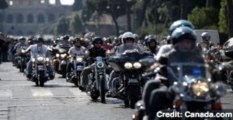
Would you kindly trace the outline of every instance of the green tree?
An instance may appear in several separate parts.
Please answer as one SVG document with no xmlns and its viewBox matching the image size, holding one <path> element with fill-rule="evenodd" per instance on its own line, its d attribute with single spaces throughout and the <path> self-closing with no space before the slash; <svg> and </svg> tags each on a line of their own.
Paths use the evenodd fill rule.
<svg viewBox="0 0 233 120">
<path fill-rule="evenodd" d="M 104 14 L 104 13 L 110 15 L 112 18 L 116 28 L 116 34 L 119 35 L 119 26 L 117 20 L 118 17 L 122 15 L 126 14 L 127 6 L 129 10 L 131 10 L 131 9 L 133 5 L 134 3 L 135 5 L 136 0 L 129 0 L 131 1 L 125 0 L 87 0 L 87 4 L 88 8 L 94 11 L 97 11 L 99 15 Z M 128 11 L 131 12 L 132 12 L 132 11 Z"/>
<path fill-rule="evenodd" d="M 73 33 L 78 34 L 83 32 L 83 25 L 81 20 L 79 16 L 80 15 L 76 13 L 74 16 L 72 16 L 70 23 L 70 29 L 72 32 Z"/>
<path fill-rule="evenodd" d="M 226 16 L 227 16 L 227 6 L 226 8 L 227 4 L 227 1 L 225 0 L 221 0 L 221 7 L 219 15 L 219 22 L 218 23 L 219 27 L 219 31 L 222 33 L 227 33 L 227 24 L 228 20 Z"/>
<path fill-rule="evenodd" d="M 55 25 L 55 29 L 54 30 L 55 34 L 62 35 L 70 33 L 69 32 L 69 21 L 70 23 L 69 19 L 65 17 L 61 17 Z"/>
<path fill-rule="evenodd" d="M 0 0 L 0 9 L 6 9 L 8 6 L 7 2 L 4 0 Z"/>
<path fill-rule="evenodd" d="M 82 0 L 75 0 L 74 5 L 73 3 L 72 10 L 74 11 L 78 11 L 82 9 L 83 9 L 83 4 Z"/>
<path fill-rule="evenodd" d="M 206 28 L 211 26 L 215 26 L 217 29 L 218 17 L 218 10 L 217 10 L 213 8 L 208 8 L 204 7 L 204 8 L 195 7 L 192 11 L 188 16 L 188 20 L 189 20 L 193 23 L 196 28 Z"/>
<path fill-rule="evenodd" d="M 227 11 L 228 15 L 227 13 L 228 18 L 227 16 L 228 22 L 228 36 L 231 37 L 233 36 L 233 31 L 232 33 L 233 29 L 233 14 L 232 16 L 233 10 L 233 5 L 232 0 L 227 0 L 227 7 L 228 13 Z"/>
</svg>

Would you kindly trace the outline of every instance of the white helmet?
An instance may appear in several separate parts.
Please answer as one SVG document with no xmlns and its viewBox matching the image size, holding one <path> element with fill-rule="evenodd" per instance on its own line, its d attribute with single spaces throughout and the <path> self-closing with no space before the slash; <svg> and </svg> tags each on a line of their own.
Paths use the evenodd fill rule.
<svg viewBox="0 0 233 120">
<path fill-rule="evenodd" d="M 130 38 L 134 40 L 135 40 L 135 35 L 131 32 L 125 32 L 122 36 L 122 43 L 126 43 L 125 42 L 124 40 L 127 38 Z"/>
</svg>

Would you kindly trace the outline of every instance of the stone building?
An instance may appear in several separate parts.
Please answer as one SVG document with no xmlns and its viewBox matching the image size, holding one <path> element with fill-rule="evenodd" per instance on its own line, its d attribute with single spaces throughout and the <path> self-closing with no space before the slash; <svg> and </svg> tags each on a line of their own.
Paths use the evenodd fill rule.
<svg viewBox="0 0 233 120">
<path fill-rule="evenodd" d="M 1 31 L 10 35 L 30 35 L 34 34 L 45 33 L 49 34 L 51 31 L 48 26 L 51 26 L 58 18 L 71 12 L 71 6 L 65 6 L 61 5 L 60 0 L 56 0 L 55 4 L 51 4 L 50 5 L 49 0 L 5 0 L 8 2 L 9 6 L 7 9 L 3 10 L 0 12 L 0 16 L 2 24 L 1 27 Z"/>
</svg>

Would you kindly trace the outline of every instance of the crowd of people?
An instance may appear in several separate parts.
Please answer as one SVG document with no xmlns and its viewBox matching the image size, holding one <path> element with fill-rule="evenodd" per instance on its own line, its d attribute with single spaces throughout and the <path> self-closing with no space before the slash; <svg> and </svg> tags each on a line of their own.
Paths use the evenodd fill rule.
<svg viewBox="0 0 233 120">
<path fill-rule="evenodd" d="M 161 76 L 148 81 L 145 85 L 142 95 L 142 99 L 145 105 L 146 113 L 148 120 L 154 120 L 157 111 L 161 110 L 165 105 L 171 105 L 174 98 L 174 93 L 168 89 L 170 85 L 174 83 L 174 79 L 168 77 L 166 66 L 170 66 L 173 62 L 189 62 L 217 64 L 225 60 L 223 55 L 224 51 L 221 46 L 212 42 L 210 34 L 207 32 L 201 33 L 202 43 L 197 43 L 197 37 L 192 23 L 186 20 L 177 20 L 169 27 L 170 34 L 162 41 L 157 39 L 156 35 L 146 35 L 143 39 L 138 35 L 131 32 L 126 32 L 115 38 L 110 38 L 100 37 L 96 35 L 90 36 L 75 37 L 69 36 L 63 36 L 54 40 L 47 40 L 41 37 L 36 38 L 30 37 L 7 38 L 7 35 L 0 34 L 0 61 L 6 62 L 10 60 L 14 61 L 22 49 L 25 49 L 24 53 L 30 52 L 31 57 L 27 64 L 25 72 L 28 78 L 32 78 L 32 58 L 38 54 L 53 57 L 57 55 L 52 52 L 58 46 L 68 50 L 67 54 L 72 59 L 75 56 L 87 56 L 88 65 L 84 69 L 81 74 L 81 85 L 84 91 L 85 87 L 88 83 L 88 76 L 92 71 L 95 59 L 97 56 L 106 57 L 109 55 L 115 55 L 122 54 L 132 46 L 142 53 L 150 54 L 154 56 L 156 62 L 149 68 L 153 71 L 160 66 L 160 70 L 156 72 Z M 117 77 L 119 73 L 109 68 L 109 81 Z M 51 62 L 49 69 L 49 75 L 50 79 L 54 79 L 55 75 L 53 68 L 55 68 Z M 115 96 L 115 91 L 114 86 L 109 86 L 108 96 Z M 69 74 L 71 71 L 72 64 L 71 60 L 66 67 L 67 76 L 69 79 Z"/>
</svg>

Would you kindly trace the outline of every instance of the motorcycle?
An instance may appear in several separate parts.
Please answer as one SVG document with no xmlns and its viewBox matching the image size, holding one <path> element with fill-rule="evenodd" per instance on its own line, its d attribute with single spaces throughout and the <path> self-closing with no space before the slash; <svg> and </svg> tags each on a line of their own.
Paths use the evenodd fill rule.
<svg viewBox="0 0 233 120">
<path fill-rule="evenodd" d="M 49 65 L 50 63 L 50 59 L 47 57 L 40 55 L 35 56 L 37 57 L 32 58 L 32 76 L 31 81 L 35 82 L 36 86 L 44 86 L 44 83 L 49 80 L 50 80 L 48 72 Z"/>
<path fill-rule="evenodd" d="M 67 73 L 69 74 L 67 77 L 67 81 L 73 83 L 74 83 L 75 86 L 80 87 L 80 81 L 81 73 L 86 65 L 85 61 L 84 60 L 84 56 L 74 56 L 73 59 L 72 63 L 72 67 L 70 68 L 72 68 L 71 73 Z"/>
<path fill-rule="evenodd" d="M 67 62 L 69 58 L 68 57 L 68 53 L 67 55 L 68 50 L 60 48 L 59 48 L 57 53 L 56 54 L 53 59 L 53 63 L 55 71 L 59 74 L 61 74 L 63 78 L 65 78 L 67 73 L 66 71 L 67 63 Z"/>
<path fill-rule="evenodd" d="M 131 50 L 127 50 L 122 54 L 118 56 L 114 56 L 109 59 L 109 63 L 113 69 L 115 71 L 120 72 L 120 76 L 119 79 L 115 79 L 112 81 L 116 83 L 115 88 L 116 86 L 116 97 L 124 100 L 124 103 L 126 107 L 134 108 L 136 102 L 141 98 L 143 87 L 146 81 L 143 79 L 142 74 L 146 72 L 149 68 L 155 61 L 153 56 L 146 53 L 140 53 L 135 49 Z"/>
<path fill-rule="evenodd" d="M 169 91 L 173 92 L 175 96 L 174 97 L 172 106 L 164 106 L 163 112 L 176 111 L 182 113 L 181 119 L 183 120 L 188 119 L 184 116 L 186 111 L 195 112 L 210 112 L 221 111 L 222 109 L 220 98 L 226 94 L 225 84 L 217 82 L 215 84 L 211 79 L 211 74 L 208 65 L 195 63 L 174 63 L 169 67 L 167 67 L 168 75 L 168 79 L 173 80 L 170 87 L 169 86 Z M 145 109 L 143 103 L 138 101 L 135 114 L 133 116 L 133 120 L 142 120 L 144 115 Z"/>
<path fill-rule="evenodd" d="M 106 85 L 106 67 L 105 58 L 101 57 L 97 57 L 95 58 L 94 69 L 92 69 L 92 73 L 88 76 L 89 78 L 88 84 L 86 88 L 87 93 L 89 94 L 93 101 L 95 101 L 100 97 L 102 103 L 105 103 L 106 99 L 105 101 Z"/>
<path fill-rule="evenodd" d="M 221 72 L 221 75 L 222 79 L 226 84 L 230 86 L 233 91 L 233 65 L 232 61 L 228 61 L 230 62 L 222 62 L 219 66 L 218 64 L 218 68 Z"/>
<path fill-rule="evenodd" d="M 22 49 L 20 55 L 20 60 L 18 64 L 19 64 L 19 66 L 20 72 L 24 72 L 24 70 L 26 67 L 27 62 L 31 59 L 30 58 L 26 53 L 25 55 L 25 49 Z"/>
</svg>

